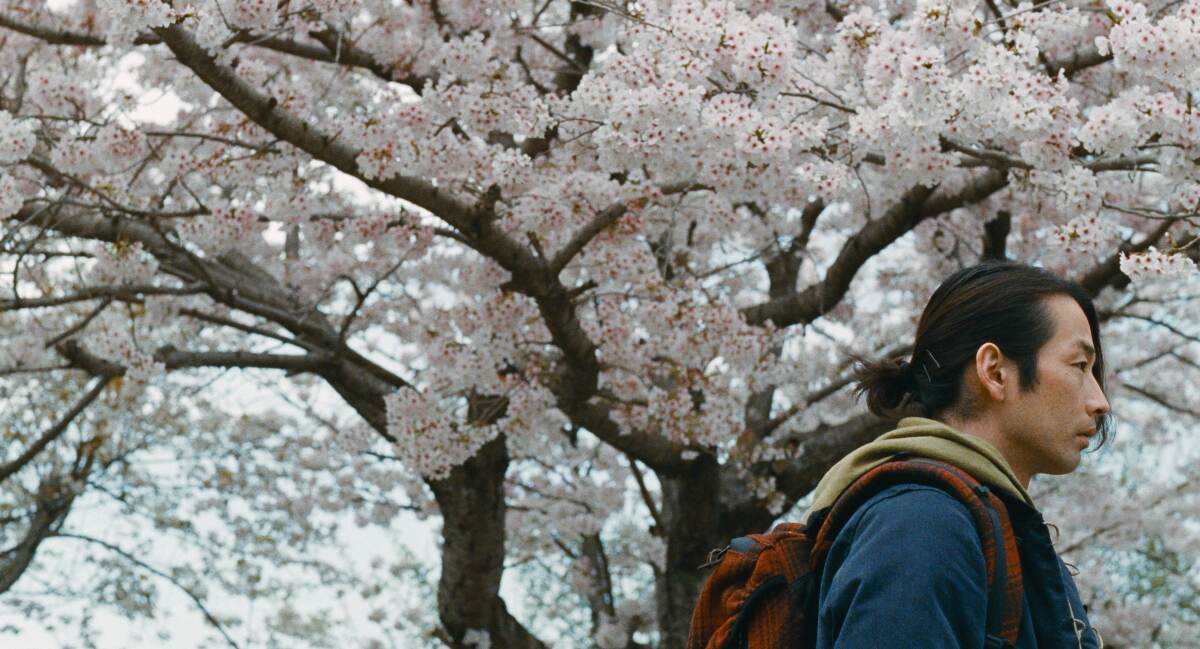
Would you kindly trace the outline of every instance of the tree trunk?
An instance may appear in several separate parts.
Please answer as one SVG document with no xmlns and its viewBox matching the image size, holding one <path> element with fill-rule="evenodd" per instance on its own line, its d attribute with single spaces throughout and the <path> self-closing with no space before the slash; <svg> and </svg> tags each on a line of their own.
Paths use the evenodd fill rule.
<svg viewBox="0 0 1200 649">
<path fill-rule="evenodd" d="M 504 478 L 509 461 L 504 436 L 499 436 L 486 444 L 468 461 L 452 470 L 446 479 L 429 482 L 443 516 L 442 574 L 439 583 L 437 602 L 438 611 L 452 647 L 461 647 L 464 634 L 471 629 L 488 631 L 492 646 L 516 649 L 544 649 L 544 645 L 511 616 L 499 594 L 504 559 L 505 523 Z"/>
<path fill-rule="evenodd" d="M 658 621 L 661 637 L 658 647 L 676 649 L 686 646 L 692 610 L 708 571 L 699 569 L 712 549 L 723 546 L 727 541 L 720 528 L 719 467 L 714 457 L 705 455 L 694 461 L 686 472 L 679 477 L 662 479 L 662 515 L 666 545 L 665 570 L 657 576 L 656 592 Z"/>
</svg>

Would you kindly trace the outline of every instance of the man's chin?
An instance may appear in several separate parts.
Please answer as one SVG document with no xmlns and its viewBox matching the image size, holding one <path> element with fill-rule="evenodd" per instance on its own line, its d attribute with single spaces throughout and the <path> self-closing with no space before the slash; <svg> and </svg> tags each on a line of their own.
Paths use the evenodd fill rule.
<svg viewBox="0 0 1200 649">
<path fill-rule="evenodd" d="M 1045 466 L 1034 474 L 1053 475 L 1064 475 L 1072 473 L 1077 469 L 1081 463 L 1081 455 L 1077 452 L 1072 458 L 1063 458 L 1059 461 Z"/>
</svg>

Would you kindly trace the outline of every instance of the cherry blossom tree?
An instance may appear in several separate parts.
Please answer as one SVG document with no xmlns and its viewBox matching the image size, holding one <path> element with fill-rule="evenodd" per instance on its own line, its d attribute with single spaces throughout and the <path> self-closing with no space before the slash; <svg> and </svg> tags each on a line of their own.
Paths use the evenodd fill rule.
<svg viewBox="0 0 1200 649">
<path fill-rule="evenodd" d="M 630 2 L 539 0 L 67 2 L 6 1 L 0 7 L 0 314 L 3 427 L 0 582 L 9 609 L 98 645 L 98 610 L 152 623 L 169 592 L 204 618 L 215 646 L 674 647 L 682 646 L 709 549 L 798 513 L 822 473 L 845 453 L 889 428 L 852 400 L 850 356 L 904 356 L 920 309 L 942 276 L 981 258 L 1007 257 L 1042 265 L 1082 283 L 1101 307 L 1120 435 L 1076 475 L 1033 484 L 1109 647 L 1198 647 L 1195 428 L 1200 415 L 1200 216 L 1200 115 L 1191 94 L 1200 82 L 1200 1 L 1054 0 L 1039 2 L 688 0 Z M 418 519 L 437 530 L 436 566 L 405 549 Z M 345 553 L 347 534 L 381 539 L 371 558 Z"/>
</svg>

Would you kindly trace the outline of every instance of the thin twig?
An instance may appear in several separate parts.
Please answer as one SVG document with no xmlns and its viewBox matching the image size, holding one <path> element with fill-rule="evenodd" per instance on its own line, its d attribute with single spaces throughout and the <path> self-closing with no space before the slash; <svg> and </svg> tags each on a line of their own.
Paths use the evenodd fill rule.
<svg viewBox="0 0 1200 649">
<path fill-rule="evenodd" d="M 660 530 L 665 531 L 660 515 L 651 495 L 645 484 L 644 479 L 640 470 L 637 465 L 636 459 L 627 453 L 626 456 L 632 473 L 639 488 L 640 494 L 650 513 L 656 527 Z"/>
<path fill-rule="evenodd" d="M 214 626 L 230 646 L 235 649 L 239 649 L 238 645 L 227 632 L 221 623 L 205 605 L 202 599 L 194 592 L 170 574 L 152 566 L 136 556 L 113 544 L 87 535 L 63 532 L 56 533 L 54 538 L 64 538 L 84 541 L 98 545 L 118 555 L 146 571 L 170 582 L 186 594 L 201 612 L 207 621 Z"/>
</svg>

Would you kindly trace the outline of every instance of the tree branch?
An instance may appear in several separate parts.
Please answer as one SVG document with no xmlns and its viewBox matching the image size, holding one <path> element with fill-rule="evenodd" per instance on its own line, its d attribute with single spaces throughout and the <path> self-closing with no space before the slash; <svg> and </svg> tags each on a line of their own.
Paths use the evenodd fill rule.
<svg viewBox="0 0 1200 649">
<path fill-rule="evenodd" d="M 48 429 L 23 453 L 13 461 L 0 466 L 0 483 L 29 463 L 39 453 L 62 434 L 70 425 L 100 394 L 108 382 L 108 377 L 101 377 L 84 396 L 77 401 L 74 406 L 53 425 Z"/>
<path fill-rule="evenodd" d="M 0 300 L 0 311 L 9 311 L 23 309 L 53 307 L 83 301 L 106 298 L 126 299 L 131 301 L 137 299 L 137 295 L 192 295 L 205 292 L 203 286 L 197 283 L 181 287 L 167 287 L 150 285 L 102 286 L 91 286 L 83 288 L 69 295 L 56 297 L 34 298 L 20 298 Z"/>
<path fill-rule="evenodd" d="M 1080 72 L 1112 60 L 1112 54 L 1101 55 L 1094 43 L 1088 43 L 1078 47 L 1067 55 L 1059 59 L 1050 60 L 1047 65 L 1049 69 L 1056 72 L 1061 70 L 1068 79 Z"/>
<path fill-rule="evenodd" d="M 51 474 L 42 480 L 37 490 L 35 511 L 26 535 L 17 545 L 0 553 L 0 560 L 8 560 L 5 565 L 0 566 L 0 594 L 7 592 L 30 565 L 40 544 L 48 537 L 54 534 L 69 512 L 79 490 L 93 467 L 94 453 L 101 441 L 94 438 L 78 446 L 75 460 L 68 475 Z"/>
<path fill-rule="evenodd" d="M 1007 184 L 1006 174 L 1002 171 L 992 170 L 975 178 L 959 191 L 946 194 L 936 192 L 923 186 L 914 187 L 895 205 L 882 216 L 870 222 L 848 240 L 822 280 L 801 292 L 742 309 L 742 313 L 749 324 L 760 325 L 771 319 L 778 328 L 813 321 L 837 305 L 845 295 L 855 274 L 865 262 L 924 220 L 962 206 L 983 200 Z"/>
<path fill-rule="evenodd" d="M 206 606 L 201 598 L 192 590 L 184 585 L 173 576 L 147 563 L 133 554 L 115 545 L 103 540 L 86 535 L 71 533 L 56 533 L 55 538 L 71 539 L 83 541 L 103 547 L 142 569 L 152 574 L 168 581 L 186 594 L 200 611 L 207 621 L 215 627 L 229 645 L 235 649 L 239 647 L 218 620 Z"/>
<path fill-rule="evenodd" d="M 475 207 L 469 207 L 426 181 L 400 176 L 384 180 L 364 179 L 356 164 L 357 152 L 280 109 L 273 98 L 267 97 L 213 60 L 184 28 L 176 25 L 156 30 L 181 63 L 260 126 L 286 142 L 388 194 L 423 207 L 464 233 L 474 248 L 513 273 L 512 287 L 534 298 L 554 342 L 565 356 L 563 379 L 555 391 L 559 406 L 576 424 L 587 428 L 615 447 L 631 454 L 658 471 L 683 468 L 679 455 L 683 446 L 649 436 L 623 435 L 605 407 L 587 402 L 595 393 L 598 376 L 596 348 L 578 321 L 569 293 L 547 272 L 548 264 L 499 229 L 492 221 L 498 193 L 490 191 Z M 287 308 L 272 307 L 273 299 L 243 300 L 242 288 L 261 298 L 268 297 L 252 282 L 240 283 L 234 278 L 223 279 L 217 265 L 200 265 L 226 288 L 214 287 L 210 292 L 218 301 L 277 321 L 298 333 L 302 331 L 323 341 L 333 336 L 323 347 L 336 350 L 336 332 L 323 321 L 319 327 L 290 315 Z M 322 376 L 383 435 L 387 436 L 382 395 L 395 386 L 364 383 L 369 378 L 340 363 L 323 371 Z M 154 241 L 159 253 L 174 259 L 173 272 L 190 278 L 194 272 L 179 257 L 162 235 L 142 235 Z M 93 228 L 111 229 L 111 224 L 99 222 Z M 234 293 L 231 284 L 240 288 Z"/>
<path fill-rule="evenodd" d="M 38 490 L 38 499 L 37 506 L 28 531 L 17 545 L 0 553 L 0 559 L 7 559 L 0 567 L 0 594 L 7 592 L 18 580 L 32 562 L 38 547 L 49 536 L 53 534 L 52 528 L 61 522 L 69 511 L 74 499 L 74 495 L 69 486 L 63 485 L 57 476 L 51 476 L 42 482 Z"/>
<path fill-rule="evenodd" d="M 111 242 L 122 240 L 141 242 L 145 250 L 159 259 L 161 269 L 190 283 L 201 282 L 208 294 L 217 302 L 276 323 L 294 333 L 301 342 L 317 347 L 338 362 L 326 362 L 316 366 L 316 371 L 385 438 L 394 441 L 387 432 L 383 395 L 398 387 L 409 387 L 408 383 L 351 349 L 338 349 L 338 334 L 318 309 L 297 303 L 271 275 L 255 267 L 246 259 L 233 255 L 224 255 L 217 261 L 192 256 L 157 230 L 137 220 L 114 220 L 79 212 L 66 212 L 55 217 L 27 206 L 9 219 L 28 225 L 51 228 L 65 235 Z M 116 376 L 124 369 L 108 368 Z"/>
<path fill-rule="evenodd" d="M 1200 336 L 1187 333 L 1181 329 L 1167 322 L 1148 316 L 1119 311 L 1110 311 L 1099 314 L 1105 319 L 1114 317 L 1140 320 L 1166 329 L 1172 333 L 1192 343 L 1200 343 Z"/>
<path fill-rule="evenodd" d="M 559 252 L 554 254 L 549 264 L 549 273 L 556 277 L 568 263 L 592 240 L 601 232 L 630 210 L 630 204 L 625 202 L 618 202 L 597 213 L 591 220 L 572 236 Z M 661 192 L 664 196 L 695 191 L 712 191 L 707 187 L 702 185 L 690 183 L 679 183 L 662 187 Z"/>
<path fill-rule="evenodd" d="M 251 45 L 305 59 L 364 69 L 383 80 L 400 82 L 411 87 L 415 91 L 419 90 L 428 79 L 417 75 L 394 76 L 395 69 L 381 64 L 370 55 L 347 42 L 339 42 L 340 36 L 333 29 L 327 29 L 308 33 L 319 43 L 311 43 L 262 35 L 243 30 L 236 33 L 225 42 L 225 46 L 238 43 Z M 5 14 L 0 14 L 0 26 L 41 40 L 49 44 L 89 47 L 101 47 L 108 44 L 104 38 L 87 33 L 55 28 L 24 22 Z M 150 46 L 162 44 L 162 38 L 156 33 L 142 33 L 135 37 L 133 45 Z"/>
<path fill-rule="evenodd" d="M 1007 239 L 1011 230 L 1012 214 L 1006 210 L 1002 210 L 997 213 L 996 217 L 985 224 L 981 258 L 985 260 L 994 259 L 1000 260 L 1007 259 Z"/>
<path fill-rule="evenodd" d="M 1015 168 L 1033 170 L 1035 166 L 1015 155 L 1002 151 L 965 144 L 943 136 L 940 139 L 943 150 L 961 153 L 977 160 L 991 167 L 1000 169 Z M 1124 170 L 1135 170 L 1144 169 L 1146 165 L 1157 163 L 1157 157 L 1152 155 L 1141 155 L 1130 157 L 1103 158 L 1082 163 L 1083 167 L 1096 172 Z"/>
<path fill-rule="evenodd" d="M 585 594 L 591 613 L 593 637 L 597 633 L 603 616 L 610 618 L 615 617 L 611 575 L 609 570 L 608 561 L 601 538 L 598 533 L 583 535 L 581 546 L 581 556 L 586 558 L 591 568 L 589 583 L 590 588 Z"/>
<path fill-rule="evenodd" d="M 181 351 L 169 345 L 157 349 L 153 354 L 154 361 L 163 363 L 167 370 L 202 367 L 282 369 L 292 373 L 310 373 L 319 374 L 326 369 L 326 360 L 319 355 L 272 354 L 243 351 Z M 74 366 L 100 376 L 112 377 L 125 375 L 126 367 L 96 356 L 79 345 L 77 341 L 69 340 L 56 347 L 57 351 Z"/>
<path fill-rule="evenodd" d="M 275 99 L 264 94 L 236 75 L 233 70 L 220 65 L 199 45 L 188 31 L 178 24 L 155 30 L 181 64 L 189 68 L 204 82 L 258 125 L 290 144 L 379 190 L 422 207 L 463 232 L 477 231 L 477 217 L 471 208 L 427 181 L 398 175 L 383 180 L 367 178 L 359 169 L 356 160 L 359 152 L 280 108 Z"/>
<path fill-rule="evenodd" d="M 639 488 L 639 492 L 650 514 L 655 526 L 660 531 L 664 529 L 662 519 L 657 507 L 651 494 L 646 486 L 641 470 L 637 466 L 637 459 L 626 453 L 626 457 L 629 462 L 631 471 Z"/>
<path fill-rule="evenodd" d="M 41 40 L 49 44 L 94 47 L 104 46 L 108 43 L 102 38 L 90 34 L 59 29 L 20 21 L 9 15 L 0 13 L 0 26 Z M 156 36 L 148 34 L 142 34 L 135 37 L 134 45 L 151 45 L 160 43 L 161 39 Z"/>
<path fill-rule="evenodd" d="M 1091 269 L 1076 281 L 1091 295 L 1096 297 L 1103 288 L 1111 285 L 1117 288 L 1122 288 L 1128 285 L 1130 279 L 1120 272 L 1120 256 L 1122 252 L 1126 254 L 1146 251 L 1167 233 L 1173 222 L 1167 221 L 1161 223 L 1140 242 L 1135 244 L 1131 242 L 1122 244 L 1118 252 L 1112 255 L 1103 263 Z"/>
<path fill-rule="evenodd" d="M 1131 384 L 1127 382 L 1122 382 L 1121 386 L 1163 407 L 1172 412 L 1189 416 L 1200 420 L 1200 410 L 1191 409 L 1180 405 L 1169 402 L 1166 398 L 1151 391 L 1143 387 Z"/>
<path fill-rule="evenodd" d="M 1091 531 L 1089 535 L 1065 546 L 1059 550 L 1059 555 L 1067 555 L 1094 541 L 1105 534 L 1119 528 L 1122 524 L 1131 523 L 1137 524 L 1148 511 L 1195 484 L 1192 480 L 1184 480 L 1169 491 L 1165 491 L 1156 498 L 1144 505 L 1136 505 L 1128 509 L 1132 512 L 1136 512 L 1137 516 L 1131 515 L 1117 517 L 1113 522 Z"/>
<path fill-rule="evenodd" d="M 893 423 L 880 419 L 869 412 L 855 416 L 843 424 L 822 427 L 798 438 L 803 448 L 801 457 L 786 464 L 776 475 L 776 487 L 785 494 L 788 503 L 794 503 L 814 488 L 828 469 L 849 451 L 873 440 L 893 427 Z"/>
<path fill-rule="evenodd" d="M 64 331 L 44 343 L 43 347 L 48 349 L 68 338 L 81 331 L 112 303 L 112 298 L 104 298 L 88 315 Z"/>
<path fill-rule="evenodd" d="M 269 338 L 314 352 L 320 351 L 320 348 L 297 338 L 290 338 L 265 329 L 212 314 L 203 312 L 193 309 L 180 309 L 179 314 L 209 323 L 228 327 L 252 334 Z"/>
</svg>

